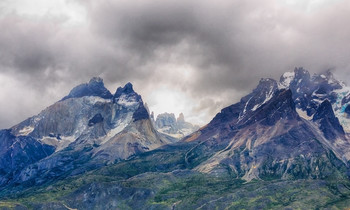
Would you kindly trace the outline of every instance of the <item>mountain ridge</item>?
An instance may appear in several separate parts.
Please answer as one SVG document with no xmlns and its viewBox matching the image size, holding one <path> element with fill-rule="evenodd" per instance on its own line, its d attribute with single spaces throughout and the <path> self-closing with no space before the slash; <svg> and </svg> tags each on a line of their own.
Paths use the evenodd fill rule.
<svg viewBox="0 0 350 210">
<path fill-rule="evenodd" d="M 311 76 L 309 72 L 302 68 L 295 68 L 293 72 L 289 72 L 282 75 L 279 82 L 273 79 L 261 79 L 257 87 L 239 101 L 222 109 L 208 124 L 177 142 L 165 138 L 163 133 L 157 132 L 146 104 L 143 103 L 141 96 L 134 92 L 131 83 L 117 89 L 112 98 L 96 100 L 95 96 L 86 96 L 75 98 L 70 98 L 60 102 L 67 106 L 57 105 L 56 109 L 76 106 L 71 112 L 81 111 L 87 104 L 94 112 L 84 112 L 76 116 L 83 116 L 84 128 L 81 133 L 75 133 L 75 129 L 60 133 L 52 133 L 50 129 L 61 127 L 56 124 L 48 124 L 37 130 L 30 128 L 31 123 L 38 123 L 37 116 L 14 128 L 12 132 L 34 136 L 47 135 L 51 141 L 65 141 L 66 134 L 75 134 L 80 136 L 62 149 L 20 170 L 20 174 L 13 177 L 12 185 L 4 185 L 0 194 L 0 199 L 15 205 L 33 206 L 38 209 L 89 208 L 101 209 L 105 208 L 116 209 L 158 209 L 243 208 L 250 209 L 259 208 L 276 209 L 345 207 L 350 205 L 349 174 L 350 148 L 348 124 L 350 120 L 345 111 L 349 104 L 348 98 L 350 91 L 342 82 L 336 80 L 330 72 Z M 172 121 L 184 121 L 183 115 Z"/>
</svg>

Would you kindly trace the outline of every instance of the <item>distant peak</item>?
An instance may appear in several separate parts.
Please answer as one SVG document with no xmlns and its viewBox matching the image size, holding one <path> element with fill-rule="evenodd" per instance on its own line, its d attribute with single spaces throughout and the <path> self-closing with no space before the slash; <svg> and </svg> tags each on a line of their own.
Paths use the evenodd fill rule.
<svg viewBox="0 0 350 210">
<path fill-rule="evenodd" d="M 102 83 L 103 85 L 103 79 L 100 77 L 94 77 L 90 79 L 89 84 L 94 83 Z"/>
<path fill-rule="evenodd" d="M 177 122 L 185 122 L 184 114 L 182 113 L 180 113 L 177 119 Z"/>
</svg>

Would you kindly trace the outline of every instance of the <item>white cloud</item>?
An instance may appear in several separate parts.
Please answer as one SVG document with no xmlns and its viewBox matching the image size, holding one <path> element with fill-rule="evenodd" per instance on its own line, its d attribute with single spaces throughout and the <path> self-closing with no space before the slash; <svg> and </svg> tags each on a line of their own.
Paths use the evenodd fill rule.
<svg viewBox="0 0 350 210">
<path fill-rule="evenodd" d="M 1 0 L 0 5 L 0 80 L 3 84 L 0 96 L 0 109 L 4 117 L 0 118 L 0 127 L 8 127 L 25 118 L 38 112 L 67 94 L 74 86 L 87 81 L 94 76 L 101 76 L 112 93 L 127 82 L 132 82 L 136 90 L 157 114 L 164 111 L 178 113 L 183 112 L 186 118 L 197 123 L 208 122 L 221 108 L 238 101 L 240 97 L 254 88 L 261 77 L 271 77 L 278 79 L 283 72 L 292 70 L 296 66 L 302 66 L 312 71 L 322 71 L 330 68 L 335 69 L 339 77 L 350 80 L 348 74 L 350 67 L 348 47 L 350 32 L 347 21 L 350 17 L 350 2 L 338 0 L 332 1 L 250 0 L 238 1 L 160 0 L 150 1 L 102 0 L 96 1 L 80 0 L 58 1 L 36 0 Z M 23 88 L 27 96 L 23 104 Z"/>
</svg>

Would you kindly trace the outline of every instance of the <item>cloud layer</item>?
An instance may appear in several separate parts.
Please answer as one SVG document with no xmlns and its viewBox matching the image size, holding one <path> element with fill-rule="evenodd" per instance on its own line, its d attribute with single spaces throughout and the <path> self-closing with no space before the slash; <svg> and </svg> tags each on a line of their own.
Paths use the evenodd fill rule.
<svg viewBox="0 0 350 210">
<path fill-rule="evenodd" d="M 293 70 L 295 66 L 302 66 L 313 72 L 323 71 L 333 69 L 338 78 L 349 81 L 350 57 L 349 45 L 350 29 L 347 25 L 350 15 L 350 1 L 310 1 L 244 0 L 230 1 L 224 0 L 214 1 L 156 0 L 148 1 L 106 0 L 96 1 L 62 0 L 62 4 L 75 5 L 68 11 L 54 12 L 50 11 L 26 14 L 26 9 L 7 0 L 0 4 L 0 27 L 2 31 L 0 35 L 0 128 L 8 127 L 34 114 L 63 97 L 77 84 L 88 81 L 92 76 L 101 76 L 112 93 L 119 86 L 130 81 L 155 113 L 167 112 L 184 112 L 188 119 L 193 122 L 203 124 L 210 120 L 221 108 L 237 101 L 242 96 L 254 88 L 261 77 L 271 77 L 277 79 L 283 72 Z M 74 18 L 74 8 L 78 8 L 76 12 L 84 15 L 83 20 L 76 22 Z"/>
</svg>

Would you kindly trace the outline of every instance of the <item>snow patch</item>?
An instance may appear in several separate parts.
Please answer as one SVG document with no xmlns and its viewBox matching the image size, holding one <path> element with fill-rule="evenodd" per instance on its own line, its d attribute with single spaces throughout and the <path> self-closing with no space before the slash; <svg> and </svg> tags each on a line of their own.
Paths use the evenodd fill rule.
<svg viewBox="0 0 350 210">
<path fill-rule="evenodd" d="M 20 135 L 25 136 L 30 134 L 34 129 L 35 128 L 31 126 L 27 126 L 23 128 L 17 133 Z"/>
<path fill-rule="evenodd" d="M 291 85 L 290 84 L 293 80 L 295 76 L 295 73 L 293 72 L 285 72 L 282 76 L 283 79 L 282 80 L 278 85 L 279 87 L 279 89 L 287 88 Z"/>
<path fill-rule="evenodd" d="M 120 96 L 117 100 L 117 102 L 118 104 L 123 106 L 126 107 L 134 106 L 138 104 L 138 102 L 136 98 L 137 97 L 132 96 L 130 97 L 126 97 L 128 96 L 124 94 Z"/>
<path fill-rule="evenodd" d="M 252 109 L 252 111 L 254 111 L 262 105 L 260 104 L 256 104 Z"/>
<path fill-rule="evenodd" d="M 194 130 L 190 129 L 186 128 L 188 129 L 184 128 L 179 131 L 185 136 L 189 135 L 190 134 L 194 132 L 192 131 Z"/>
<path fill-rule="evenodd" d="M 106 99 L 96 96 L 86 96 L 85 99 L 89 102 L 87 103 L 94 104 L 95 104 L 99 102 L 100 103 L 110 103 L 111 101 L 111 99 Z"/>
<path fill-rule="evenodd" d="M 110 130 L 102 141 L 101 143 L 103 144 L 126 128 L 130 123 L 132 120 L 132 113 L 128 113 L 128 114 L 125 118 L 119 119 L 115 124 L 117 125 L 112 129 Z"/>
<path fill-rule="evenodd" d="M 83 131 L 87 129 L 87 123 L 83 120 L 79 120 L 79 121 L 76 128 L 74 133 L 73 136 L 77 138 L 78 137 L 83 133 Z"/>
<path fill-rule="evenodd" d="M 312 95 L 313 96 L 320 97 L 318 98 L 323 98 L 327 96 L 327 94 L 320 94 L 314 93 L 317 91 L 314 91 Z"/>
<path fill-rule="evenodd" d="M 324 100 L 317 99 L 313 99 L 313 101 L 318 103 L 321 104 Z"/>
<path fill-rule="evenodd" d="M 56 152 L 61 150 L 67 147 L 70 143 L 74 142 L 77 138 L 73 136 L 60 136 L 60 140 L 54 137 L 47 136 L 43 136 L 40 140 L 39 138 L 40 141 L 46 144 L 54 146 L 56 148 Z"/>
<path fill-rule="evenodd" d="M 33 121 L 34 124 L 36 124 L 42 119 L 39 117 L 35 117 Z"/>
<path fill-rule="evenodd" d="M 265 99 L 262 103 L 255 105 L 252 109 L 252 111 L 254 111 L 260 107 L 262 105 L 269 101 L 273 96 L 273 89 L 272 86 L 267 94 L 266 92 Z"/>
<path fill-rule="evenodd" d="M 306 112 L 307 111 L 305 111 L 301 109 L 297 108 L 296 110 L 299 116 L 307 120 L 311 120 L 313 118 L 313 114 L 312 116 L 308 116 Z"/>
<path fill-rule="evenodd" d="M 251 97 L 246 103 L 244 109 L 243 108 L 243 112 L 240 113 L 238 120 L 239 121 L 243 118 L 246 112 L 247 105 L 248 105 L 250 101 L 253 97 Z"/>
</svg>

